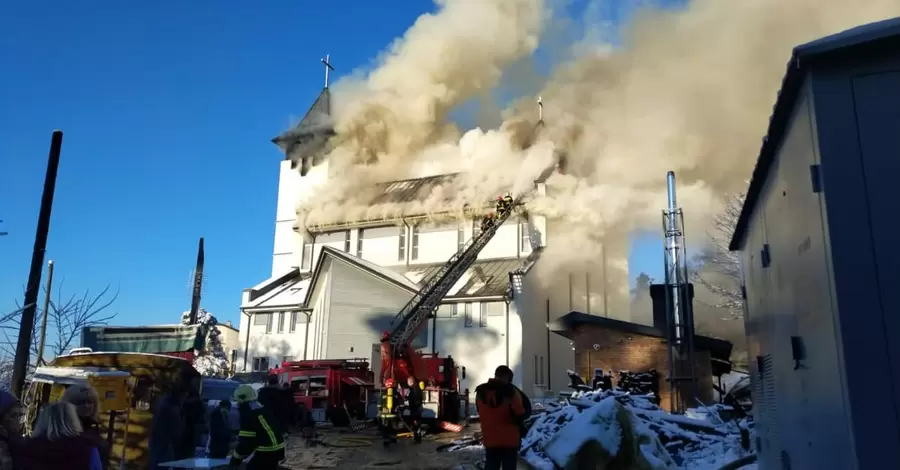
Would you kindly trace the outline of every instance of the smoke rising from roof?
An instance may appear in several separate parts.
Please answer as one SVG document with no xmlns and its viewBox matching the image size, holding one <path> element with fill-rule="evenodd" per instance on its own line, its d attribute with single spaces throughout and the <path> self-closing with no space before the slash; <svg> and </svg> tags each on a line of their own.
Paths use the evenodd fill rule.
<svg viewBox="0 0 900 470">
<path fill-rule="evenodd" d="M 565 153 L 567 174 L 555 174 L 547 180 L 547 195 L 534 197 L 527 209 L 565 227 L 547 247 L 547 257 L 563 263 L 590 263 L 604 236 L 620 239 L 636 228 L 658 229 L 665 200 L 665 173 L 673 169 L 678 177 L 679 199 L 687 214 L 689 228 L 698 240 L 710 215 L 719 209 L 725 196 L 743 189 L 756 158 L 792 46 L 863 23 L 900 15 L 898 0 L 760 0 L 748 1 L 694 0 L 678 11 L 643 7 L 629 23 L 621 26 L 621 44 L 613 46 L 587 37 L 573 48 L 574 59 L 556 69 L 540 93 L 544 102 L 544 125 L 535 131 L 537 117 L 536 96 L 524 97 L 506 112 L 504 124 L 495 130 L 472 130 L 462 135 L 449 122 L 447 113 L 470 98 L 484 95 L 497 84 L 505 68 L 536 51 L 542 32 L 554 16 L 543 0 L 438 0 L 439 11 L 423 16 L 386 52 L 378 67 L 366 76 L 346 79 L 335 86 L 337 136 L 330 159 L 344 177 L 328 184 L 299 211 L 310 225 L 342 219 L 446 211 L 461 215 L 463 206 L 487 201 L 511 187 L 517 195 L 529 190 L 532 181 Z M 371 183 L 458 170 L 464 174 L 413 207 L 370 206 L 377 193 Z M 627 258 L 627 253 L 606 253 L 610 260 Z"/>
</svg>

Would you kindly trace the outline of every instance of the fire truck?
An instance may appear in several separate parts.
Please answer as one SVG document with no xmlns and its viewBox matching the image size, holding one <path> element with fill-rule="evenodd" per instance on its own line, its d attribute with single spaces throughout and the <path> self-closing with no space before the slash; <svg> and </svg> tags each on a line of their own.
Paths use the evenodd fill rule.
<svg viewBox="0 0 900 470">
<path fill-rule="evenodd" d="M 295 402 L 303 405 L 312 412 L 314 421 L 329 421 L 338 426 L 348 425 L 351 419 L 365 419 L 367 412 L 367 404 L 373 389 L 373 375 L 367 359 L 335 359 L 324 360 L 283 361 L 278 368 L 269 369 L 269 373 L 277 375 L 281 384 L 288 384 L 293 392 Z"/>
<path fill-rule="evenodd" d="M 462 429 L 456 424 L 460 419 L 460 406 L 458 368 L 452 357 L 422 354 L 412 346 L 413 340 L 436 311 L 444 297 L 476 260 L 478 255 L 512 213 L 516 203 L 510 196 L 497 198 L 497 216 L 489 215 L 482 221 L 480 233 L 471 239 L 440 268 L 424 282 L 422 287 L 395 317 L 390 330 L 384 332 L 380 346 L 376 346 L 380 352 L 381 366 L 376 377 L 383 391 L 379 416 L 385 422 L 398 419 L 395 395 L 396 385 L 405 385 L 409 376 L 413 376 L 424 390 L 423 419 L 432 419 L 425 414 L 430 410 L 441 428 L 453 431 Z"/>
</svg>

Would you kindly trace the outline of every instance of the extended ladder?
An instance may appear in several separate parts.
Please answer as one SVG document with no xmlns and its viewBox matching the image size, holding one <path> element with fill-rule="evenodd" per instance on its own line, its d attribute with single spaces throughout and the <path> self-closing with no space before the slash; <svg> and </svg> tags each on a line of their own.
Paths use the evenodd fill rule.
<svg viewBox="0 0 900 470">
<path fill-rule="evenodd" d="M 408 344 L 438 307 L 445 296 L 475 261 L 479 253 L 493 237 L 501 225 L 510 217 L 518 201 L 513 200 L 506 211 L 500 214 L 489 227 L 484 227 L 482 231 L 478 236 L 471 239 L 437 271 L 427 279 L 424 285 L 400 311 L 393 321 L 389 339 L 391 345 L 395 351 Z"/>
</svg>

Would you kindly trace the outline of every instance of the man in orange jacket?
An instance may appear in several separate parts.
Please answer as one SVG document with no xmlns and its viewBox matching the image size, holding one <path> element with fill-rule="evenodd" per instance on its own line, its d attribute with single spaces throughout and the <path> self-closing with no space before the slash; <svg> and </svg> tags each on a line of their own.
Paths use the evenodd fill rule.
<svg viewBox="0 0 900 470">
<path fill-rule="evenodd" d="M 485 448 L 486 460 L 485 470 L 515 470 L 517 466 L 518 454 L 522 436 L 519 425 L 526 412 L 520 392 L 512 385 L 513 373 L 509 367 L 502 365 L 495 370 L 494 378 L 476 388 L 476 404 L 480 418 L 483 444 Z"/>
</svg>

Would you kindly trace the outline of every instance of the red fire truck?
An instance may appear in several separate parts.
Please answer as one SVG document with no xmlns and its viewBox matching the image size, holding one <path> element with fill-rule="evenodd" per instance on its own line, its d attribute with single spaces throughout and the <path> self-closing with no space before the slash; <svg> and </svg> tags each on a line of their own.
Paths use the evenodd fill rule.
<svg viewBox="0 0 900 470">
<path fill-rule="evenodd" d="M 338 359 L 327 360 L 284 361 L 280 366 L 268 372 L 278 375 L 280 384 L 289 384 L 294 393 L 295 402 L 303 405 L 311 411 L 316 421 L 330 421 L 336 425 L 348 425 L 350 418 L 365 419 L 368 398 L 373 388 L 373 374 L 366 359 Z"/>
</svg>

